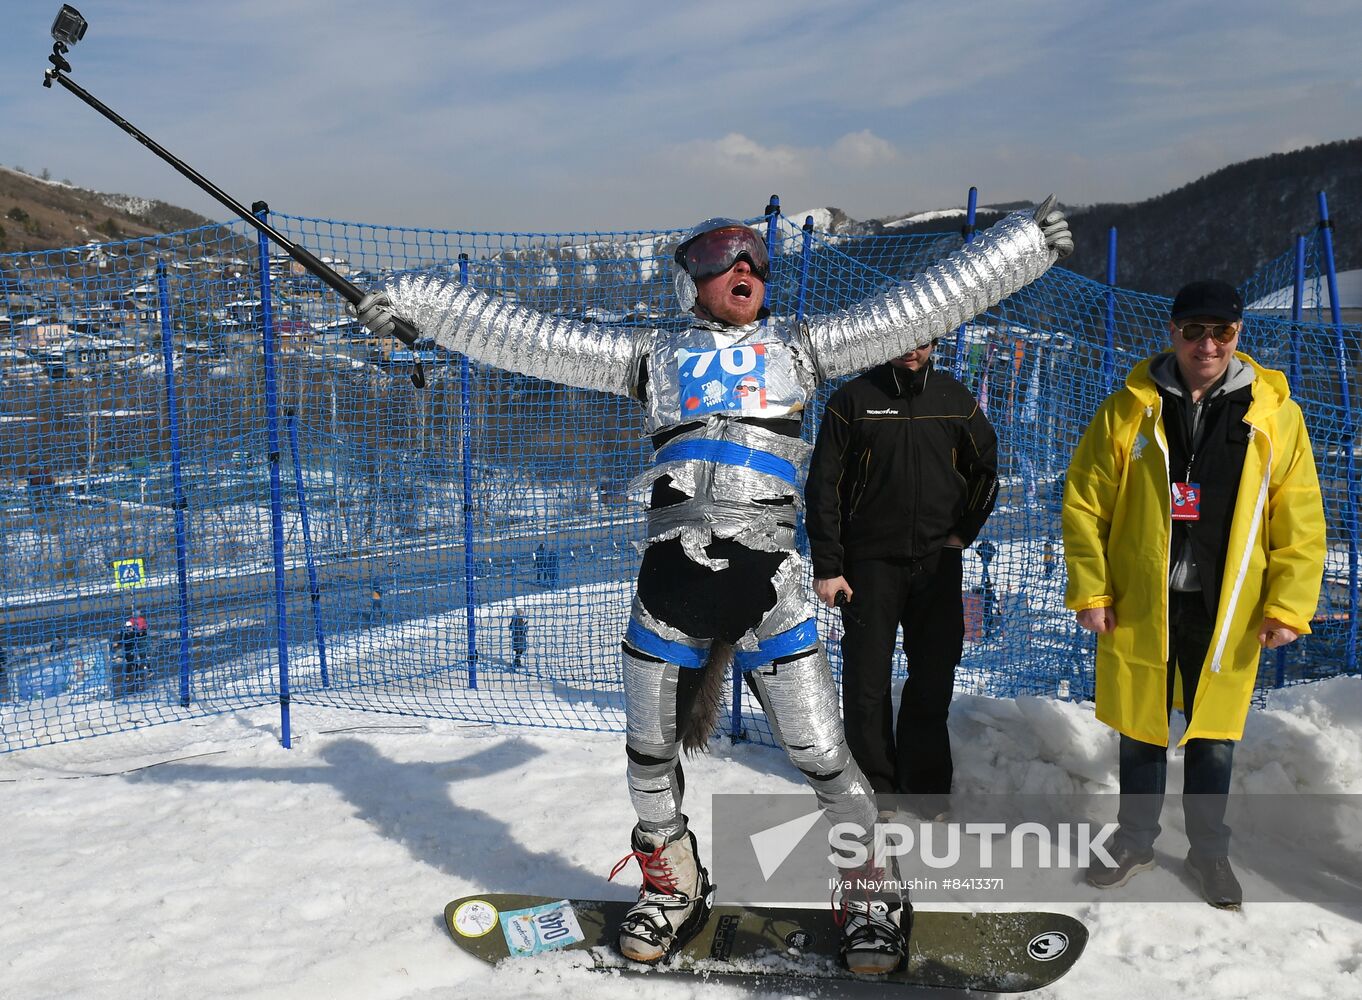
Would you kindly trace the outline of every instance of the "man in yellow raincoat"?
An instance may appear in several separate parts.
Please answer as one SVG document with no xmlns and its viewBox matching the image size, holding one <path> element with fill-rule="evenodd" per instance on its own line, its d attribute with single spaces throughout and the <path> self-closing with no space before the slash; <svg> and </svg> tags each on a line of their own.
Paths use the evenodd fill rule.
<svg viewBox="0 0 1362 1000">
<path fill-rule="evenodd" d="M 1191 849 L 1186 866 L 1213 907 L 1239 908 L 1243 893 L 1228 862 L 1229 829 L 1224 820 L 1235 742 L 1242 737 L 1262 648 L 1275 649 L 1308 632 L 1320 592 L 1326 543 L 1322 504 L 1311 447 L 1299 405 L 1291 399 L 1285 377 L 1236 351 L 1242 324 L 1242 298 L 1232 285 L 1200 280 L 1181 288 L 1170 311 L 1171 350 L 1140 363 L 1099 409 L 1073 455 L 1066 478 L 1063 525 L 1068 581 L 1066 601 L 1081 627 L 1097 633 L 1096 717 L 1120 732 L 1120 825 L 1109 852 L 1114 865 L 1099 859 L 1087 870 L 1088 883 L 1109 889 L 1152 867 L 1166 777 L 1169 716 L 1175 703 L 1186 715 L 1184 805 Z"/>
</svg>

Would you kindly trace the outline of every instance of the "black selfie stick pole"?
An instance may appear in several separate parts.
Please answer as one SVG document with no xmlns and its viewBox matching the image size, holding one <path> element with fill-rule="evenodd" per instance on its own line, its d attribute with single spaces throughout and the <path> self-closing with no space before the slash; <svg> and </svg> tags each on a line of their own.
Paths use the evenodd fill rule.
<svg viewBox="0 0 1362 1000">
<path fill-rule="evenodd" d="M 266 235 L 308 270 L 352 304 L 358 304 L 366 293 L 304 248 L 297 245 L 277 230 L 251 213 L 248 209 L 85 90 L 62 73 L 49 70 L 47 75 L 99 112 L 173 167 L 197 186 L 247 222 Z M 410 347 L 418 338 L 418 333 L 408 324 L 399 318 L 395 335 Z"/>
<path fill-rule="evenodd" d="M 49 59 L 53 66 L 45 71 L 43 85 L 50 88 L 53 80 L 105 117 L 171 166 L 198 187 L 272 240 L 300 264 L 353 305 L 357 305 L 365 295 L 364 291 L 327 265 L 307 250 L 297 245 L 199 173 L 65 75 L 71 67 L 64 57 L 68 47 L 58 40 Z M 419 336 L 418 331 L 402 318 L 395 317 L 394 336 L 409 347 L 415 344 Z M 418 363 L 413 379 L 419 386 L 424 380 Z"/>
</svg>

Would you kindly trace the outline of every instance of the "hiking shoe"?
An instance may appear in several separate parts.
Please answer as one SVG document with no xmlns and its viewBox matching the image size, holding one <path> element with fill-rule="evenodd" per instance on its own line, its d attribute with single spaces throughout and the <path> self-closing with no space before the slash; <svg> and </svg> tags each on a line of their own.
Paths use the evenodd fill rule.
<svg viewBox="0 0 1362 1000">
<path fill-rule="evenodd" d="M 1135 874 L 1152 869 L 1155 865 L 1152 849 L 1142 853 L 1137 852 L 1123 844 L 1115 844 L 1108 850 L 1115 864 L 1108 865 L 1100 859 L 1094 859 L 1087 870 L 1085 878 L 1089 885 L 1102 889 L 1117 888 L 1125 885 Z"/>
<path fill-rule="evenodd" d="M 643 963 L 654 963 L 670 957 L 701 929 L 708 918 L 712 900 L 712 890 L 707 871 L 698 861 L 696 838 L 687 828 L 669 840 L 658 834 L 635 826 L 631 838 L 631 851 L 611 871 L 611 880 L 632 860 L 638 859 L 643 878 L 638 901 L 627 913 L 621 925 L 618 941 L 619 950 L 626 958 Z"/>
<path fill-rule="evenodd" d="M 1240 910 L 1243 899 L 1242 888 L 1233 872 L 1227 857 L 1201 858 L 1189 852 L 1185 862 L 1186 869 L 1196 883 L 1208 904 L 1219 909 Z"/>
<path fill-rule="evenodd" d="M 882 975 L 895 971 L 906 956 L 912 925 L 912 907 L 900 885 L 892 857 L 888 866 L 879 869 L 870 862 L 844 873 L 833 899 L 835 921 L 842 929 L 841 955 L 846 966 L 853 974 Z"/>
</svg>

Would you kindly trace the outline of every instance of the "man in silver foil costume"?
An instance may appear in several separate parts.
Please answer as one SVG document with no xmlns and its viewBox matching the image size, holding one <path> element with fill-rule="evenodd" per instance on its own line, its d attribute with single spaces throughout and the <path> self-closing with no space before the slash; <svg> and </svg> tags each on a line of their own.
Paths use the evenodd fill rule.
<svg viewBox="0 0 1362 1000">
<path fill-rule="evenodd" d="M 636 857 L 644 874 L 640 897 L 621 928 L 619 947 L 631 959 L 650 963 L 667 957 L 697 931 L 708 917 L 711 887 L 681 807 L 684 781 L 678 753 L 705 745 L 732 665 L 740 667 L 792 762 L 805 775 L 832 823 L 856 823 L 871 839 L 877 815 L 873 791 L 849 753 L 838 711 L 838 698 L 807 593 L 807 566 L 794 547 L 795 515 L 801 500 L 801 471 L 811 447 L 800 438 L 800 420 L 819 383 L 877 365 L 946 334 L 1042 275 L 1074 246 L 1065 219 L 1049 197 L 1035 212 L 1013 213 L 913 279 L 840 312 L 797 321 L 768 319 L 763 305 L 769 264 L 763 239 L 735 219 L 711 219 L 695 227 L 675 250 L 677 296 L 695 320 L 681 331 L 603 326 L 537 312 L 439 275 L 410 275 L 359 302 L 356 316 L 376 335 L 390 334 L 396 313 L 446 349 L 490 365 L 562 384 L 627 396 L 642 404 L 655 451 L 653 465 L 630 486 L 651 491 L 643 558 L 622 651 L 627 723 L 628 786 L 638 818 L 623 865 Z M 853 971 L 882 974 L 896 968 L 906 951 L 912 910 L 898 891 L 897 872 L 876 867 L 874 859 L 840 881 L 860 888 L 840 894 L 844 960 Z"/>
</svg>

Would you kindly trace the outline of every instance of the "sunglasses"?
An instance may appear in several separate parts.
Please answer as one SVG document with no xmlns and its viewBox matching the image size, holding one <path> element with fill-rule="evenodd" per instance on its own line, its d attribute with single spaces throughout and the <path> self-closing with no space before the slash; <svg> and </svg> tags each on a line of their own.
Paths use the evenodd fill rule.
<svg viewBox="0 0 1362 1000">
<path fill-rule="evenodd" d="M 1223 323 L 1212 323 L 1190 322 L 1178 326 L 1178 330 L 1185 341 L 1196 342 L 1209 335 L 1219 344 L 1226 344 L 1239 333 L 1240 326 L 1239 322 Z"/>
<path fill-rule="evenodd" d="M 733 227 L 713 231 L 696 238 L 684 250 L 685 269 L 695 280 L 725 273 L 745 256 L 755 276 L 766 282 L 769 272 L 769 259 L 764 241 L 753 231 L 744 227 Z"/>
</svg>

